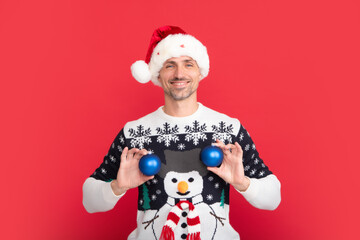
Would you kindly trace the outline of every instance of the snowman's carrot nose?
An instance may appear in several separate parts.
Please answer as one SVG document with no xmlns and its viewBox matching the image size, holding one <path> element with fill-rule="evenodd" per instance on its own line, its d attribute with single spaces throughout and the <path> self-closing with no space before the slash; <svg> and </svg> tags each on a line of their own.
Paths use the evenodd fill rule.
<svg viewBox="0 0 360 240">
<path fill-rule="evenodd" d="M 184 181 L 182 181 L 178 183 L 178 189 L 180 193 L 186 193 L 188 189 L 188 183 Z"/>
</svg>

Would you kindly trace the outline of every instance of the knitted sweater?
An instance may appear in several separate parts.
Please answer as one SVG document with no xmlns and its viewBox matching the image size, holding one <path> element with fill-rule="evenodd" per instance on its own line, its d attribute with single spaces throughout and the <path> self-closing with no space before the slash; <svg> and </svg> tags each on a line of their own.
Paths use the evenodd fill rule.
<svg viewBox="0 0 360 240">
<path fill-rule="evenodd" d="M 85 182 L 83 188 L 83 203 L 88 212 L 96 212 L 107 211 L 113 208 L 119 199 L 124 195 L 117 196 L 111 191 L 110 181 L 116 178 L 120 162 L 120 156 L 124 147 L 146 149 L 160 158 L 162 163 L 160 172 L 151 180 L 138 187 L 138 199 L 137 228 L 129 235 L 128 239 L 159 239 L 160 235 L 169 213 L 180 200 L 187 200 L 193 204 L 201 222 L 199 228 L 201 239 L 240 239 L 239 235 L 231 226 L 229 220 L 229 184 L 213 173 L 207 170 L 205 165 L 200 160 L 200 150 L 219 139 L 226 144 L 238 142 L 243 150 L 243 162 L 245 174 L 250 178 L 250 187 L 244 192 L 240 192 L 250 204 L 258 208 L 272 210 L 276 208 L 280 202 L 280 183 L 276 177 L 263 162 L 249 134 L 239 120 L 232 118 L 208 108 L 199 103 L 199 109 L 193 114 L 186 117 L 175 117 L 165 114 L 161 107 L 155 111 L 135 121 L 128 122 L 116 137 L 102 163 Z M 183 209 L 180 214 L 178 224 L 174 226 L 175 239 L 186 239 L 188 232 L 188 224 L 187 219 L 188 209 Z M 188 189 L 186 195 L 177 191 L 179 182 L 186 182 Z"/>
</svg>

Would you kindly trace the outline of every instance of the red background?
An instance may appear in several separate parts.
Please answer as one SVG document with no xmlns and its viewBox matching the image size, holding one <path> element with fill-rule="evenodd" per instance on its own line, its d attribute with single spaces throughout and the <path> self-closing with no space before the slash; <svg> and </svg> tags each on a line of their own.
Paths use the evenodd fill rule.
<svg viewBox="0 0 360 240">
<path fill-rule="evenodd" d="M 113 210 L 105 213 L 87 214 L 82 205 L 82 183 L 101 162 L 113 139 L 126 122 L 141 117 L 163 104 L 163 95 L 161 89 L 150 84 L 141 85 L 131 77 L 130 66 L 136 60 L 144 59 L 153 29 L 163 25 L 177 25 L 194 35 L 208 47 L 211 62 L 210 75 L 200 83 L 199 101 L 209 107 L 240 119 L 250 132 L 264 161 L 282 182 L 282 202 L 276 211 L 264 211 L 253 208 L 235 191 L 231 192 L 231 223 L 244 240 L 271 239 L 359 239 L 358 229 L 359 199 L 355 195 L 358 191 L 359 155 L 354 151 L 358 148 L 359 65 L 360 43 L 359 0 L 330 1 L 318 0 L 289 1 L 285 0 L 217 1 L 99 1 L 1 0 L 0 5 L 1 153 L 1 239 L 124 239 L 135 228 L 137 190 L 130 191 Z"/>
</svg>

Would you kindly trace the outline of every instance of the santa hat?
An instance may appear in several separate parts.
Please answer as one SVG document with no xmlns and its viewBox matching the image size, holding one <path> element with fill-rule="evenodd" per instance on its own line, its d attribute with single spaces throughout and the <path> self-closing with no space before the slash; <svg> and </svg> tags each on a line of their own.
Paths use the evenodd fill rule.
<svg viewBox="0 0 360 240">
<path fill-rule="evenodd" d="M 155 30 L 152 36 L 145 61 L 141 60 L 135 62 L 131 67 L 131 71 L 134 78 L 141 83 L 146 83 L 151 80 L 156 86 L 161 86 L 158 80 L 159 72 L 163 66 L 163 63 L 168 59 L 173 57 L 188 56 L 197 62 L 203 79 L 209 74 L 209 58 L 206 47 L 198 40 L 194 37 L 188 34 L 180 28 L 175 26 L 164 26 Z"/>
</svg>

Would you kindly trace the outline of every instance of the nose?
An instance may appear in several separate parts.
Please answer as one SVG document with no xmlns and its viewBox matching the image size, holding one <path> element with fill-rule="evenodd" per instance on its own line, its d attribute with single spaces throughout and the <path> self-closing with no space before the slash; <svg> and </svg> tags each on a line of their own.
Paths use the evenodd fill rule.
<svg viewBox="0 0 360 240">
<path fill-rule="evenodd" d="M 178 191 L 181 193 L 186 193 L 188 189 L 188 183 L 184 181 L 180 181 L 182 182 L 179 182 L 177 188 L 178 186 Z"/>
<path fill-rule="evenodd" d="M 179 66 L 178 68 L 177 66 L 175 73 L 175 77 L 178 79 L 180 79 L 184 78 L 184 69 L 183 68 Z"/>
</svg>

